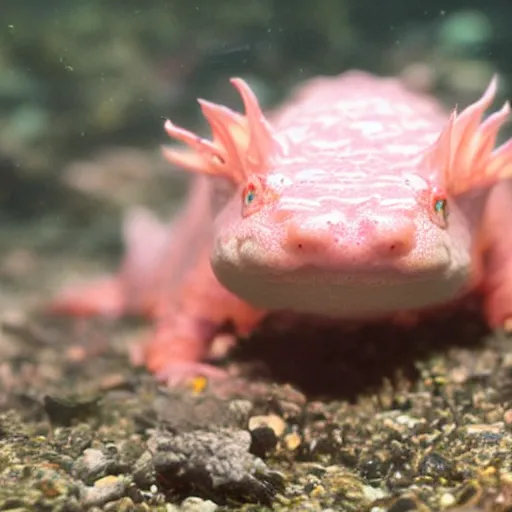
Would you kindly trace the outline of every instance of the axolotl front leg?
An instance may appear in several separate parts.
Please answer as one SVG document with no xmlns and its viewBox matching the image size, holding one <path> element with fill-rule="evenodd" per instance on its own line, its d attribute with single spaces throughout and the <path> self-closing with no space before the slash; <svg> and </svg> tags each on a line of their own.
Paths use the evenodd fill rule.
<svg viewBox="0 0 512 512">
<path fill-rule="evenodd" d="M 484 262 L 484 276 L 483 287 L 485 310 L 486 316 L 491 326 L 497 328 L 504 328 L 508 331 L 512 331 L 512 179 L 497 183 L 490 193 L 487 203 L 483 225 L 485 257 Z"/>
<path fill-rule="evenodd" d="M 174 385 L 201 374 L 212 379 L 225 376 L 225 371 L 203 362 L 208 356 L 213 341 L 220 327 L 230 320 L 234 326 L 236 334 L 245 335 L 249 334 L 261 320 L 265 313 L 255 309 L 226 290 L 217 280 L 210 267 L 208 246 L 200 255 L 196 265 L 190 268 L 184 277 L 179 290 L 171 302 L 161 302 L 162 308 L 157 314 L 154 333 L 143 348 L 143 359 L 146 367 L 160 379 L 165 381 L 170 385 Z"/>
</svg>

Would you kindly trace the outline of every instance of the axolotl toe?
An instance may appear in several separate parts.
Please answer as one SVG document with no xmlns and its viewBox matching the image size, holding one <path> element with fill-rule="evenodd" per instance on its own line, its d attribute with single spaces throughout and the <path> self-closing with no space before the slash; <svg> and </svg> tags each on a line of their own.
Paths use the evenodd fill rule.
<svg viewBox="0 0 512 512">
<path fill-rule="evenodd" d="M 487 320 L 492 327 L 502 327 L 512 316 L 512 139 L 496 148 L 497 134 L 509 115 L 509 103 L 483 120 L 484 114 L 496 97 L 497 81 L 494 77 L 481 97 L 465 109 L 447 115 L 435 98 L 408 90 L 399 80 L 353 71 L 334 77 L 318 77 L 297 88 L 289 103 L 265 117 L 251 88 L 240 78 L 231 81 L 242 96 L 245 114 L 200 99 L 201 108 L 212 129 L 212 140 L 204 139 L 168 121 L 165 128 L 171 137 L 186 144 L 188 148 L 164 148 L 165 156 L 174 164 L 198 175 L 194 180 L 204 182 L 203 221 L 209 227 L 201 233 L 201 256 L 187 271 L 195 285 L 176 287 L 160 295 L 163 314 L 156 322 L 159 341 L 149 342 L 146 359 L 154 372 L 180 361 L 199 361 L 206 354 L 215 329 L 222 321 L 231 319 L 240 330 L 248 333 L 268 311 L 284 311 L 340 319 L 371 319 L 439 307 L 475 291 L 483 295 Z M 177 333 L 175 325 L 188 326 Z"/>
</svg>

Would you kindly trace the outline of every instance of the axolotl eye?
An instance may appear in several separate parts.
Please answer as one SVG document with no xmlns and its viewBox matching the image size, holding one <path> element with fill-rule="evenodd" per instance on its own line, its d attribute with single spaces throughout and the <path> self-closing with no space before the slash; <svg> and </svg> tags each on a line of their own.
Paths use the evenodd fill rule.
<svg viewBox="0 0 512 512">
<path fill-rule="evenodd" d="M 256 188 L 253 183 L 251 183 L 244 188 L 243 194 L 243 198 L 244 206 L 249 206 L 253 203 L 257 196 L 256 192 Z"/>
<path fill-rule="evenodd" d="M 434 189 L 432 192 L 430 204 L 432 220 L 441 228 L 446 228 L 448 224 L 448 203 L 446 195 L 438 189 Z"/>
<path fill-rule="evenodd" d="M 265 187 L 261 179 L 256 176 L 251 176 L 242 190 L 242 217 L 246 217 L 253 214 L 262 208 L 269 200 L 273 195 L 269 188 Z"/>
</svg>

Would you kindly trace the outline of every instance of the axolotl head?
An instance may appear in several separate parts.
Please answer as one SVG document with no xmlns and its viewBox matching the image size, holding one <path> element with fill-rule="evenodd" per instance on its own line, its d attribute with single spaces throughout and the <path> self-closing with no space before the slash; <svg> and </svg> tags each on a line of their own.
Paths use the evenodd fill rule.
<svg viewBox="0 0 512 512">
<path fill-rule="evenodd" d="M 255 175 L 231 198 L 216 218 L 214 246 L 211 258 L 213 268 L 218 278 L 228 289 L 258 307 L 273 309 L 291 309 L 304 312 L 354 317 L 420 307 L 451 297 L 467 282 L 471 268 L 471 240 L 469 227 L 463 214 L 425 181 L 414 175 L 400 177 L 380 186 L 362 178 L 349 183 L 328 167 L 314 170 L 310 167 L 293 174 L 286 172 L 286 168 L 262 176 Z"/>
<path fill-rule="evenodd" d="M 271 310 L 285 310 L 339 317 L 370 317 L 423 308 L 453 299 L 471 285 L 479 271 L 475 250 L 478 230 L 466 196 L 475 186 L 484 186 L 491 178 L 481 169 L 489 167 L 493 157 L 488 141 L 508 114 L 508 106 L 498 113 L 494 122 L 472 127 L 473 133 L 464 133 L 464 125 L 474 124 L 476 114 L 482 114 L 494 94 L 494 83 L 478 102 L 459 115 L 453 114 L 437 140 L 423 152 L 397 163 L 396 155 L 371 152 L 358 162 L 339 151 L 320 150 L 306 144 L 292 145 L 286 135 L 272 130 L 260 111 L 254 95 L 243 81 L 235 80 L 246 107 L 246 117 L 208 102 L 200 103 L 213 128 L 214 142 L 200 139 L 168 122 L 167 129 L 172 136 L 180 138 L 197 150 L 195 154 L 166 151 L 170 159 L 190 169 L 215 176 L 220 175 L 230 179 L 234 191 L 217 213 L 211 261 L 216 276 L 226 288 L 256 307 Z M 456 150 L 460 137 L 465 134 L 465 146 Z M 484 138 L 486 147 L 480 147 Z"/>
</svg>

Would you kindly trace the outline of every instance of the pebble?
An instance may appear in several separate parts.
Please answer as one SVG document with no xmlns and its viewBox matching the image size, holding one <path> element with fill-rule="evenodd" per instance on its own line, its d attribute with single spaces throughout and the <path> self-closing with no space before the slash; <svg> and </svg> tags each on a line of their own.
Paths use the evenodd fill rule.
<svg viewBox="0 0 512 512">
<path fill-rule="evenodd" d="M 297 432 L 293 432 L 285 436 L 284 440 L 285 444 L 288 449 L 288 450 L 293 451 L 297 449 L 300 446 L 301 442 L 301 438 L 300 436 Z"/>
<path fill-rule="evenodd" d="M 132 499 L 128 497 L 124 497 L 116 501 L 107 504 L 104 508 L 104 512 L 133 512 L 135 509 L 135 505 Z"/>
<path fill-rule="evenodd" d="M 229 409 L 233 414 L 235 418 L 240 419 L 247 419 L 250 413 L 253 408 L 253 405 L 251 401 L 242 399 L 234 399 L 229 404 Z"/>
<path fill-rule="evenodd" d="M 456 500 L 455 496 L 453 494 L 446 492 L 441 496 L 440 501 L 440 506 L 444 508 L 452 507 L 455 504 Z"/>
<path fill-rule="evenodd" d="M 420 474 L 432 477 L 433 478 L 449 478 L 452 470 L 453 470 L 453 463 L 439 453 L 434 451 L 428 453 L 420 460 L 418 468 Z"/>
<path fill-rule="evenodd" d="M 128 482 L 126 478 L 114 476 L 107 476 L 95 482 L 93 486 L 82 487 L 82 504 L 86 507 L 97 506 L 101 506 L 111 501 L 118 500 L 124 496 Z"/>
<path fill-rule="evenodd" d="M 262 416 L 254 416 L 249 419 L 248 425 L 248 429 L 251 431 L 258 429 L 258 428 L 267 427 L 273 430 L 274 434 L 279 438 L 284 432 L 286 428 L 286 424 L 284 420 L 279 416 L 274 414 Z"/>
<path fill-rule="evenodd" d="M 97 449 L 86 449 L 81 457 L 77 459 L 73 466 L 73 474 L 89 485 L 91 485 L 99 478 L 105 476 L 105 472 L 109 461 L 102 451 Z"/>
<path fill-rule="evenodd" d="M 189 497 L 182 502 L 180 508 L 180 512 L 215 512 L 218 508 L 217 504 L 209 500 L 204 500 L 200 498 L 196 497 Z"/>
<path fill-rule="evenodd" d="M 150 487 L 151 492 L 155 493 L 158 491 L 157 487 L 153 484 L 154 480 L 154 474 L 153 457 L 151 453 L 147 450 L 141 454 L 141 455 L 136 461 L 133 468 L 132 473 L 134 480 L 137 484 L 143 488 Z"/>
<path fill-rule="evenodd" d="M 252 442 L 251 434 L 245 430 L 226 428 L 217 428 L 208 430 L 197 430 L 175 434 L 164 432 L 156 432 L 147 440 L 147 448 L 152 454 L 154 468 L 157 476 L 165 474 L 165 486 L 171 489 L 178 485 L 184 490 L 192 491 L 199 486 L 212 497 L 218 492 L 225 499 L 237 499 L 241 496 L 250 496 L 264 504 L 270 503 L 274 495 L 285 488 L 285 476 L 279 472 L 271 470 L 264 462 L 250 451 Z"/>
<path fill-rule="evenodd" d="M 363 492 L 366 499 L 371 502 L 379 500 L 384 498 L 387 496 L 386 492 L 382 489 L 368 485 L 364 485 L 366 486 L 363 486 Z"/>
<path fill-rule="evenodd" d="M 468 435 L 477 435 L 490 438 L 496 439 L 503 434 L 503 429 L 504 425 L 500 423 L 495 424 L 474 424 L 466 426 L 466 431 Z"/>
</svg>

